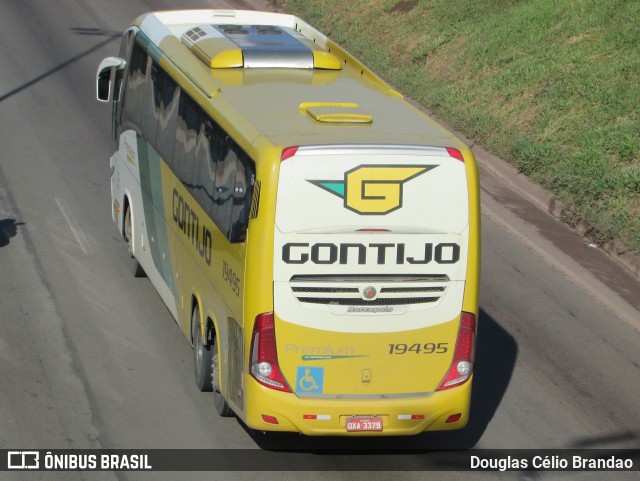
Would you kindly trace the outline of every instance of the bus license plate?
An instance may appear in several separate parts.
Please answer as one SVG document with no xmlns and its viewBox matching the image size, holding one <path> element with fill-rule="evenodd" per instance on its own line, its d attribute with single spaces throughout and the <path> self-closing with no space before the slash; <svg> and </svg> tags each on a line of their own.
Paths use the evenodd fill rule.
<svg viewBox="0 0 640 481">
<path fill-rule="evenodd" d="M 351 417 L 346 419 L 346 431 L 349 432 L 376 431 L 383 431 L 382 417 Z"/>
</svg>

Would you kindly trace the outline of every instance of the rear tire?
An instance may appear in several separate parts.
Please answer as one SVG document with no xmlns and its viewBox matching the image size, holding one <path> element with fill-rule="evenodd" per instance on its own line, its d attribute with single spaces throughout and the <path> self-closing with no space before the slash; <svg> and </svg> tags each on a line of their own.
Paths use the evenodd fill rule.
<svg viewBox="0 0 640 481">
<path fill-rule="evenodd" d="M 212 353 L 211 366 L 211 381 L 214 398 L 214 403 L 216 410 L 221 417 L 230 417 L 234 415 L 234 413 L 228 405 L 221 392 L 219 387 L 220 371 L 218 349 L 217 339 L 215 336 L 211 348 Z"/>
<path fill-rule="evenodd" d="M 194 371 L 196 384 L 200 390 L 204 392 L 212 390 L 212 377 L 211 373 L 212 361 L 212 347 L 208 346 L 203 342 L 199 309 L 197 305 L 193 311 L 192 320 L 193 352 L 194 356 Z"/>
<path fill-rule="evenodd" d="M 127 243 L 129 255 L 133 261 L 132 270 L 134 277 L 145 277 L 146 275 L 144 270 L 135 257 L 133 249 L 133 232 L 131 210 L 130 206 L 127 206 L 125 211 L 124 224 L 124 238 Z"/>
</svg>

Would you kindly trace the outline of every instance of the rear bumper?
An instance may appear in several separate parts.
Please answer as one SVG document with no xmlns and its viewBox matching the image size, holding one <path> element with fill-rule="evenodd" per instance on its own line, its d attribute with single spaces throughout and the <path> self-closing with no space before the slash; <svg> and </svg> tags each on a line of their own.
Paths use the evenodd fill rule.
<svg viewBox="0 0 640 481">
<path fill-rule="evenodd" d="M 244 421 L 251 428 L 262 431 L 274 431 L 299 432 L 308 435 L 347 435 L 354 436 L 414 435 L 426 431 L 454 430 L 464 428 L 468 421 L 471 394 L 472 378 L 461 386 L 422 397 L 407 397 L 388 399 L 352 399 L 300 398 L 292 393 L 285 393 L 265 388 L 248 376 L 246 382 L 246 392 L 247 408 Z M 383 431 L 353 432 L 346 432 L 346 419 L 352 416 L 380 416 L 383 424 Z M 458 421 L 446 423 L 449 417 L 458 414 L 462 415 Z M 265 422 L 263 415 L 277 419 L 277 424 Z"/>
</svg>

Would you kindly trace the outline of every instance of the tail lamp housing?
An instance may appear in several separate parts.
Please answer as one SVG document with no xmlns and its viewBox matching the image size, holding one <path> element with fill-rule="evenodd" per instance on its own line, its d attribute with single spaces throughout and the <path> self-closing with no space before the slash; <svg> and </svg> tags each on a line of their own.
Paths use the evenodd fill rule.
<svg viewBox="0 0 640 481">
<path fill-rule="evenodd" d="M 259 314 L 255 320 L 252 334 L 251 347 L 250 372 L 253 378 L 262 385 L 269 388 L 285 392 L 292 392 L 280 370 L 277 357 L 277 352 L 275 330 L 274 316 L 273 312 Z"/>
<path fill-rule="evenodd" d="M 473 313 L 462 312 L 454 354 L 450 369 L 438 388 L 437 391 L 441 391 L 462 385 L 470 378 L 473 372 L 473 366 L 475 346 L 476 326 L 476 317 Z"/>
</svg>

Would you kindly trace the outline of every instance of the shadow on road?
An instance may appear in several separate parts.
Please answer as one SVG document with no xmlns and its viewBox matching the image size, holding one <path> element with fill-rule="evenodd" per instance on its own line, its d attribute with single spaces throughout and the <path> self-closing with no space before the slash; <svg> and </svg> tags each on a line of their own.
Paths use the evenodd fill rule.
<svg viewBox="0 0 640 481">
<path fill-rule="evenodd" d="M 326 454 L 328 450 L 337 450 L 332 454 L 362 455 L 366 458 L 376 455 L 396 454 L 401 455 L 423 454 L 433 450 L 472 449 L 481 438 L 499 406 L 509 384 L 516 361 L 518 349 L 514 338 L 483 310 L 481 310 L 478 325 L 478 335 L 474 381 L 472 393 L 470 420 L 466 428 L 460 431 L 430 432 L 408 437 L 312 437 L 286 433 L 263 433 L 244 428 L 252 437 L 260 448 L 273 451 L 284 451 Z M 359 464 L 364 460 L 353 460 Z"/>
<path fill-rule="evenodd" d="M 14 219 L 5 219 L 0 221 L 0 247 L 3 247 L 9 244 L 11 238 L 17 236 L 17 226 L 24 225 L 24 223 L 18 222 Z"/>
<path fill-rule="evenodd" d="M 116 32 L 110 32 L 99 29 L 87 28 L 73 28 L 72 30 L 76 35 L 97 36 L 106 36 L 106 39 L 81 53 L 72 57 L 53 68 L 30 80 L 18 87 L 11 90 L 4 94 L 0 95 L 0 103 L 36 84 L 86 56 L 100 49 L 109 43 L 122 36 L 122 33 Z"/>
</svg>

